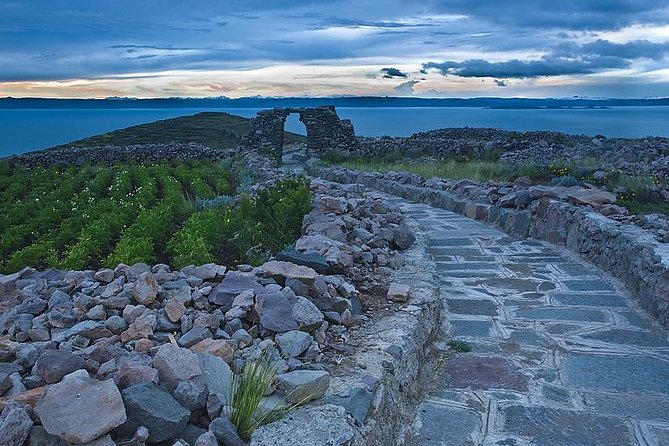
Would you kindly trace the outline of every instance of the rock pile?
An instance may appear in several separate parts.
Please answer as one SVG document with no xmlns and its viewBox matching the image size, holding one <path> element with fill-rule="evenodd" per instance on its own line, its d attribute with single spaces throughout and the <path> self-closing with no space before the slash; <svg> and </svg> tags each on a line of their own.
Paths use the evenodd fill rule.
<svg viewBox="0 0 669 446">
<path fill-rule="evenodd" d="M 193 143 L 173 143 L 147 144 L 142 144 L 126 146 L 71 147 L 32 152 L 10 157 L 6 159 L 10 164 L 19 164 L 31 167 L 35 166 L 68 165 L 79 165 L 86 162 L 109 164 L 132 161 L 145 162 L 159 162 L 172 159 L 183 160 L 208 159 L 216 160 L 232 156 L 237 150 L 224 150 L 214 149 Z"/>
<path fill-rule="evenodd" d="M 115 270 L 38 272 L 29 268 L 3 279 L 3 301 L 15 305 L 3 314 L 0 377 L 7 422 L 13 426 L 25 416 L 9 401 L 19 400 L 29 391 L 35 396 L 28 404 L 40 426 L 29 429 L 31 437 L 42 436 L 57 444 L 61 440 L 80 445 L 110 435 L 118 443 L 141 435 L 147 428 L 149 444 L 179 438 L 192 444 L 221 413 L 228 401 L 231 375 L 266 351 L 272 352 L 280 367 L 279 389 L 289 395 L 304 393 L 318 384 L 324 387 L 313 395 L 323 395 L 328 379 L 322 348 L 329 336 L 328 327 L 341 321 L 355 323 L 353 299 L 357 298 L 357 290 L 338 276 L 319 275 L 312 268 L 281 261 L 270 261 L 259 267 L 230 271 L 213 264 L 173 271 L 165 265 L 119 265 Z M 1 438 L 23 438 L 11 444 L 22 445 L 25 435 L 13 427 L 0 429 Z"/>
<path fill-rule="evenodd" d="M 268 353 L 279 365 L 275 395 L 268 396 L 268 401 L 284 398 L 293 404 L 324 396 L 330 379 L 326 364 L 336 355 L 331 350 L 351 326 L 365 321 L 359 291 L 349 281 L 355 281 L 365 290 L 379 285 L 385 270 L 402 262 L 399 250 L 408 248 L 415 240 L 398 209 L 378 196 L 366 196 L 354 187 L 338 190 L 328 183 L 314 182 L 316 208 L 305 217 L 304 234 L 293 249 L 258 267 L 243 265 L 233 271 L 216 264 L 189 266 L 175 272 L 168 265 L 119 265 L 115 268 L 83 271 L 39 271 L 29 268 L 8 276 L 0 276 L 0 302 L 5 310 L 0 317 L 0 410 L 0 444 L 73 444 L 110 445 L 177 444 L 182 445 L 243 444 L 227 417 L 231 379 L 251 362 Z"/>
<path fill-rule="evenodd" d="M 314 179 L 311 186 L 315 193 L 317 206 L 305 216 L 303 230 L 304 236 L 297 240 L 295 248 L 298 252 L 313 256 L 322 256 L 327 264 L 322 269 L 344 275 L 355 283 L 360 290 L 369 291 L 382 284 L 390 268 L 396 268 L 402 264 L 403 258 L 399 251 L 404 250 L 411 246 L 415 240 L 413 233 L 406 227 L 403 216 L 397 206 L 390 203 L 377 194 L 364 194 L 358 186 L 334 185 Z"/>
</svg>

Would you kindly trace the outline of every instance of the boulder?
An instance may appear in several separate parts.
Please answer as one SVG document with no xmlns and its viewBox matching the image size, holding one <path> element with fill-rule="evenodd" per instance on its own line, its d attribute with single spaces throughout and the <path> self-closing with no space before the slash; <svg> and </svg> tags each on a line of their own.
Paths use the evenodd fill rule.
<svg viewBox="0 0 669 446">
<path fill-rule="evenodd" d="M 323 397 L 328 389 L 330 380 L 330 375 L 328 372 L 319 370 L 296 370 L 291 372 L 279 375 L 277 378 L 277 387 L 286 392 L 286 400 L 291 403 L 298 404 L 303 404 L 309 401 Z"/>
<path fill-rule="evenodd" d="M 190 347 L 191 350 L 197 353 L 208 353 L 221 358 L 226 362 L 229 363 L 233 360 L 234 353 L 234 349 L 230 341 L 223 339 L 217 339 L 207 338 Z"/>
<path fill-rule="evenodd" d="M 39 377 L 45 382 L 49 384 L 59 382 L 64 376 L 69 374 L 84 367 L 85 362 L 82 357 L 75 355 L 68 351 L 62 350 L 46 350 L 37 360 L 33 368 L 33 373 Z"/>
<path fill-rule="evenodd" d="M 28 437 L 31 428 L 34 423 L 24 408 L 17 403 L 13 403 L 4 408 L 0 416 L 0 445 L 5 446 L 22 446 Z"/>
<path fill-rule="evenodd" d="M 141 274 L 140 274 L 133 286 L 133 290 L 132 291 L 134 299 L 141 305 L 149 305 L 155 301 L 159 289 L 159 285 L 156 279 L 151 273 L 146 272 Z"/>
<path fill-rule="evenodd" d="M 569 190 L 566 194 L 570 201 L 577 204 L 593 206 L 594 207 L 600 206 L 606 204 L 614 204 L 616 201 L 616 195 L 610 192 L 597 189 L 591 189 L 575 188 L 575 190 Z"/>
<path fill-rule="evenodd" d="M 405 302 L 409 299 L 410 287 L 409 285 L 392 282 L 389 287 L 387 294 L 388 299 L 397 302 Z"/>
<path fill-rule="evenodd" d="M 190 347 L 199 342 L 208 338 L 212 338 L 212 334 L 209 329 L 201 326 L 196 326 L 190 330 L 180 336 L 178 340 L 178 345 L 186 348 Z"/>
<path fill-rule="evenodd" d="M 283 354 L 289 357 L 295 357 L 299 356 L 308 349 L 314 338 L 309 334 L 302 331 L 294 330 L 279 334 L 275 338 L 275 342 L 278 344 L 279 348 Z"/>
<path fill-rule="evenodd" d="M 247 446 L 247 444 L 240 438 L 234 425 L 227 417 L 218 417 L 211 422 L 209 426 L 209 432 L 213 433 L 216 439 L 222 446 Z"/>
<path fill-rule="evenodd" d="M 190 380 L 188 381 L 183 381 L 178 384 L 173 394 L 175 399 L 183 406 L 192 411 L 198 410 L 204 408 L 206 405 L 208 394 L 207 386 L 199 382 Z"/>
<path fill-rule="evenodd" d="M 260 324 L 267 329 L 276 332 L 282 332 L 299 329 L 299 327 L 293 315 L 293 306 L 289 299 L 283 294 L 279 292 L 267 293 L 258 294 L 256 300 L 255 310 L 258 314 L 260 319 Z"/>
<path fill-rule="evenodd" d="M 202 371 L 198 363 L 197 355 L 188 349 L 178 347 L 171 344 L 165 344 L 159 347 L 153 359 L 153 367 L 158 370 L 161 381 L 176 386 L 179 381 L 188 380 L 201 374 Z"/>
<path fill-rule="evenodd" d="M 398 226 L 393 229 L 393 243 L 396 248 L 401 250 L 405 250 L 409 248 L 416 240 L 415 236 L 411 230 L 404 226 Z"/>
<path fill-rule="evenodd" d="M 227 273 L 219 285 L 212 289 L 208 296 L 209 301 L 213 304 L 221 306 L 224 312 L 229 310 L 235 297 L 246 290 L 252 290 L 255 294 L 263 292 L 263 286 L 257 282 L 255 275 L 251 273 L 245 273 L 238 271 L 232 271 Z"/>
<path fill-rule="evenodd" d="M 289 262 L 273 260 L 265 263 L 260 267 L 265 273 L 265 275 L 274 279 L 279 284 L 284 285 L 287 278 L 288 279 L 295 279 L 307 284 L 313 284 L 314 281 L 317 275 L 316 271 L 306 266 L 298 265 Z"/>
<path fill-rule="evenodd" d="M 180 433 L 184 430 L 190 417 L 190 411 L 184 407 L 165 389 L 148 382 L 142 382 L 129 387 L 123 390 L 122 394 L 127 413 L 127 421 L 116 429 L 116 433 L 121 437 L 131 437 L 141 425 L 149 430 L 148 443 L 156 443 L 179 437 Z"/>
<path fill-rule="evenodd" d="M 315 253 L 306 253 L 293 250 L 283 250 L 275 256 L 275 260 L 290 262 L 294 264 L 301 265 L 311 268 L 320 274 L 327 274 L 329 267 L 327 260 L 322 255 Z"/>
<path fill-rule="evenodd" d="M 68 375 L 59 383 L 49 386 L 44 397 L 36 407 L 36 412 L 43 426 L 49 434 L 55 435 L 69 442 L 77 444 L 92 441 L 124 423 L 127 418 L 120 392 L 112 380 L 100 381 L 90 378 L 86 370 L 79 370 Z"/>
<path fill-rule="evenodd" d="M 202 373 L 194 379 L 194 381 L 205 386 L 208 390 L 209 394 L 213 394 L 218 395 L 223 402 L 227 402 L 229 397 L 232 378 L 232 372 L 228 364 L 219 357 L 204 353 L 197 354 L 197 363 L 202 371 Z"/>
</svg>

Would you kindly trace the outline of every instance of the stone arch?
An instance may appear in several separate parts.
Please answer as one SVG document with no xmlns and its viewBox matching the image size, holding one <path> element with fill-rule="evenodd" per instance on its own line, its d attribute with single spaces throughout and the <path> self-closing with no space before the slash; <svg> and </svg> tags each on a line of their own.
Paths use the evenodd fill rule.
<svg viewBox="0 0 669 446">
<path fill-rule="evenodd" d="M 259 111 L 250 123 L 250 130 L 241 142 L 243 146 L 260 152 L 280 162 L 282 157 L 284 140 L 284 127 L 287 116 L 294 113 L 299 114 L 299 119 L 305 125 L 307 136 L 307 148 L 310 155 L 318 156 L 329 150 L 343 150 L 354 151 L 358 146 L 353 126 L 349 119 L 340 119 L 334 106 L 321 106 L 317 107 L 305 107 L 277 108 Z"/>
</svg>

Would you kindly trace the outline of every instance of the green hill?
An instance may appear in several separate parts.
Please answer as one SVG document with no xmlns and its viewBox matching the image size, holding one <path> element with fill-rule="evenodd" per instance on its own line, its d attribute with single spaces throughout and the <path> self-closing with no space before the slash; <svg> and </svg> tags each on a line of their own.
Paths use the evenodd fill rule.
<svg viewBox="0 0 669 446">
<path fill-rule="evenodd" d="M 71 142 L 54 148 L 62 148 L 68 146 L 75 146 L 80 147 L 106 145 L 117 145 L 122 146 L 138 144 L 177 142 L 186 143 L 191 142 L 214 148 L 223 149 L 235 147 L 249 128 L 249 119 L 231 114 L 219 112 L 203 112 L 193 115 L 178 117 L 130 127 Z M 285 132 L 285 143 L 306 142 L 305 136 L 289 132 Z"/>
</svg>

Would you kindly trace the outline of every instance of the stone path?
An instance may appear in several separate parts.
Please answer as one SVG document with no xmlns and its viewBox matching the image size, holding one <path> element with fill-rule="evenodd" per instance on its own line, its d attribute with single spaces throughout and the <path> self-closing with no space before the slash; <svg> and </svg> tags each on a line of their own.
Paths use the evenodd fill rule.
<svg viewBox="0 0 669 446">
<path fill-rule="evenodd" d="M 443 284 L 442 295 L 448 306 L 451 337 L 468 343 L 473 351 L 452 356 L 433 376 L 434 391 L 419 406 L 415 423 L 414 445 L 498 445 L 503 446 L 548 445 L 669 445 L 669 344 L 666 331 L 659 328 L 640 310 L 636 309 L 633 301 L 601 272 L 575 258 L 570 252 L 543 242 L 512 239 L 502 232 L 456 214 L 421 204 L 410 204 L 398 198 L 394 200 L 426 230 L 430 238 L 430 249 Z"/>
</svg>

